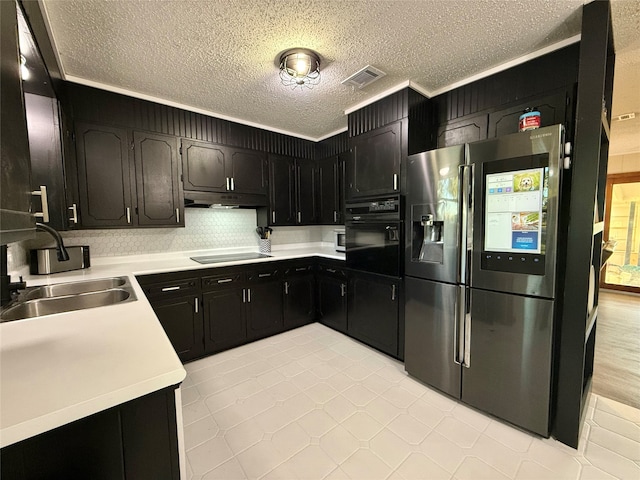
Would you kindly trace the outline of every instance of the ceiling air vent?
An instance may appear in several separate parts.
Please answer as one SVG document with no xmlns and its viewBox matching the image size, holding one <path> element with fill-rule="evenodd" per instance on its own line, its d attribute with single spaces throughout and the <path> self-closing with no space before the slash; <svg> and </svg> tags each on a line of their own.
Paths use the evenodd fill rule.
<svg viewBox="0 0 640 480">
<path fill-rule="evenodd" d="M 369 65 L 368 65 L 347 78 L 341 82 L 343 85 L 356 87 L 361 88 L 381 78 L 387 74 L 380 70 Z"/>
</svg>

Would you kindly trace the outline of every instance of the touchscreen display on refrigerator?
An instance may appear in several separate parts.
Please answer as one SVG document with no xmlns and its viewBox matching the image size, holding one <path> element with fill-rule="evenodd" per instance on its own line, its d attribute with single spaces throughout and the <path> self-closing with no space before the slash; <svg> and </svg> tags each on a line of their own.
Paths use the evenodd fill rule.
<svg viewBox="0 0 640 480">
<path fill-rule="evenodd" d="M 484 252 L 494 252 L 544 254 L 543 224 L 546 202 L 548 168 L 531 168 L 526 169 L 487 174 L 485 179 L 484 232 Z"/>
</svg>

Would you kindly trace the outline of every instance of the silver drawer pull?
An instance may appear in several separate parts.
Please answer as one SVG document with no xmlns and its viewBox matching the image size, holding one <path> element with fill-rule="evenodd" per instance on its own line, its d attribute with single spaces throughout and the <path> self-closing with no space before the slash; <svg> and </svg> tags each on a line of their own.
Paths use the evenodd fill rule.
<svg viewBox="0 0 640 480">
<path fill-rule="evenodd" d="M 258 275 L 259 278 L 268 277 L 269 277 L 273 274 L 269 273 L 262 273 Z"/>
<path fill-rule="evenodd" d="M 126 213 L 127 223 L 130 224 L 131 224 L 131 209 L 130 207 L 126 207 Z"/>
<path fill-rule="evenodd" d="M 218 284 L 231 282 L 234 280 L 231 278 L 227 278 L 225 279 L 221 279 L 217 280 L 217 282 Z"/>
<path fill-rule="evenodd" d="M 297 268 L 294 270 L 298 272 L 302 271 L 306 271 L 307 269 L 307 267 L 299 267 L 301 268 Z"/>
<path fill-rule="evenodd" d="M 174 209 L 176 210 L 176 222 L 179 223 L 180 223 L 180 212 L 179 208 Z"/>
<path fill-rule="evenodd" d="M 285 294 L 288 295 L 289 293 L 289 283 L 287 282 L 284 283 L 285 290 Z"/>
<path fill-rule="evenodd" d="M 199 313 L 199 301 L 198 297 L 195 297 L 194 302 L 194 309 L 195 313 Z"/>
<path fill-rule="evenodd" d="M 334 269 L 327 268 L 326 271 L 332 273 L 336 273 L 336 270 Z"/>
<path fill-rule="evenodd" d="M 164 292 L 169 291 L 175 291 L 181 289 L 181 287 L 179 286 L 174 286 L 170 287 L 165 287 L 160 290 Z"/>
</svg>

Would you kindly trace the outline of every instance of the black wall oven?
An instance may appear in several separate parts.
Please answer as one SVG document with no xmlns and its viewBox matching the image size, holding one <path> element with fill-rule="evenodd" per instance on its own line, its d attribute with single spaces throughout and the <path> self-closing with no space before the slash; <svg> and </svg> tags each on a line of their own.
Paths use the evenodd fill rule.
<svg viewBox="0 0 640 480">
<path fill-rule="evenodd" d="M 351 269 L 397 277 L 401 277 L 403 269 L 403 243 L 402 212 L 401 197 L 398 195 L 358 201 L 345 204 L 346 215 L 345 219 L 346 235 L 346 266 Z"/>
</svg>

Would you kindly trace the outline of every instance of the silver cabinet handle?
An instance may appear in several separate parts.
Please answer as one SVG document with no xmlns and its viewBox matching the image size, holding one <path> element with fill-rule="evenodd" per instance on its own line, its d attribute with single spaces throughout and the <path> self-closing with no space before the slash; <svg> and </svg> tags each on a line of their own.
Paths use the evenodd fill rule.
<svg viewBox="0 0 640 480">
<path fill-rule="evenodd" d="M 262 274 L 258 274 L 259 279 L 260 278 L 269 277 L 273 274 L 269 273 L 260 273 Z"/>
<path fill-rule="evenodd" d="M 47 188 L 45 185 L 41 185 L 38 190 L 32 191 L 31 194 L 35 196 L 40 196 L 42 205 L 42 212 L 38 212 L 33 215 L 36 217 L 42 219 L 43 223 L 48 223 L 50 219 L 49 216 L 48 200 L 47 193 Z"/>
<path fill-rule="evenodd" d="M 326 271 L 332 273 L 336 273 L 336 270 L 335 269 L 327 268 Z"/>
<path fill-rule="evenodd" d="M 234 181 L 234 177 L 231 177 L 230 180 L 231 191 L 234 191 L 235 189 Z"/>
<path fill-rule="evenodd" d="M 275 225 L 276 219 L 276 213 L 274 209 L 272 212 L 272 223 L 274 223 Z"/>
<path fill-rule="evenodd" d="M 179 223 L 180 223 L 180 212 L 179 208 L 176 208 L 176 222 Z"/>
<path fill-rule="evenodd" d="M 161 289 L 162 292 L 173 291 L 175 291 L 181 289 L 181 287 L 179 286 L 172 286 L 170 287 L 165 287 Z"/>
<path fill-rule="evenodd" d="M 199 312 L 199 301 L 198 297 L 195 297 L 194 306 L 194 312 L 197 313 Z"/>
<path fill-rule="evenodd" d="M 307 270 L 307 267 L 300 267 L 295 269 L 296 272 L 305 271 Z"/>
<path fill-rule="evenodd" d="M 333 215 L 334 219 L 334 223 L 337 223 L 337 211 L 334 210 Z"/>
<path fill-rule="evenodd" d="M 225 279 L 221 279 L 217 280 L 217 283 L 219 284 L 231 282 L 234 280 L 231 278 L 227 278 Z"/>
<path fill-rule="evenodd" d="M 77 207 L 78 206 L 74 203 L 73 202 L 72 206 L 68 207 L 68 210 L 71 210 L 72 214 L 72 215 L 68 220 L 74 223 L 74 224 L 78 224 Z"/>
<path fill-rule="evenodd" d="M 285 291 L 285 295 L 288 295 L 289 293 L 289 283 L 287 282 L 284 283 Z"/>
<path fill-rule="evenodd" d="M 131 224 L 131 209 L 130 207 L 126 207 L 126 213 L 127 223 L 130 224 Z"/>
<path fill-rule="evenodd" d="M 398 175 L 396 172 L 393 176 L 393 190 L 398 190 Z"/>
<path fill-rule="evenodd" d="M 346 293 L 346 286 L 343 282 L 341 285 L 341 296 L 344 297 Z"/>
<path fill-rule="evenodd" d="M 251 290 L 249 287 L 247 290 L 247 302 L 250 303 L 251 303 Z"/>
<path fill-rule="evenodd" d="M 391 300 L 394 301 L 396 300 L 396 286 L 394 283 L 392 286 L 392 291 Z"/>
<path fill-rule="evenodd" d="M 298 223 L 301 223 L 301 212 L 297 212 L 297 219 Z"/>
<path fill-rule="evenodd" d="M 230 177 L 226 177 L 226 190 L 229 191 L 231 190 L 230 185 Z"/>
<path fill-rule="evenodd" d="M 243 303 L 246 303 L 246 289 L 244 289 L 242 290 L 243 298 Z"/>
</svg>

